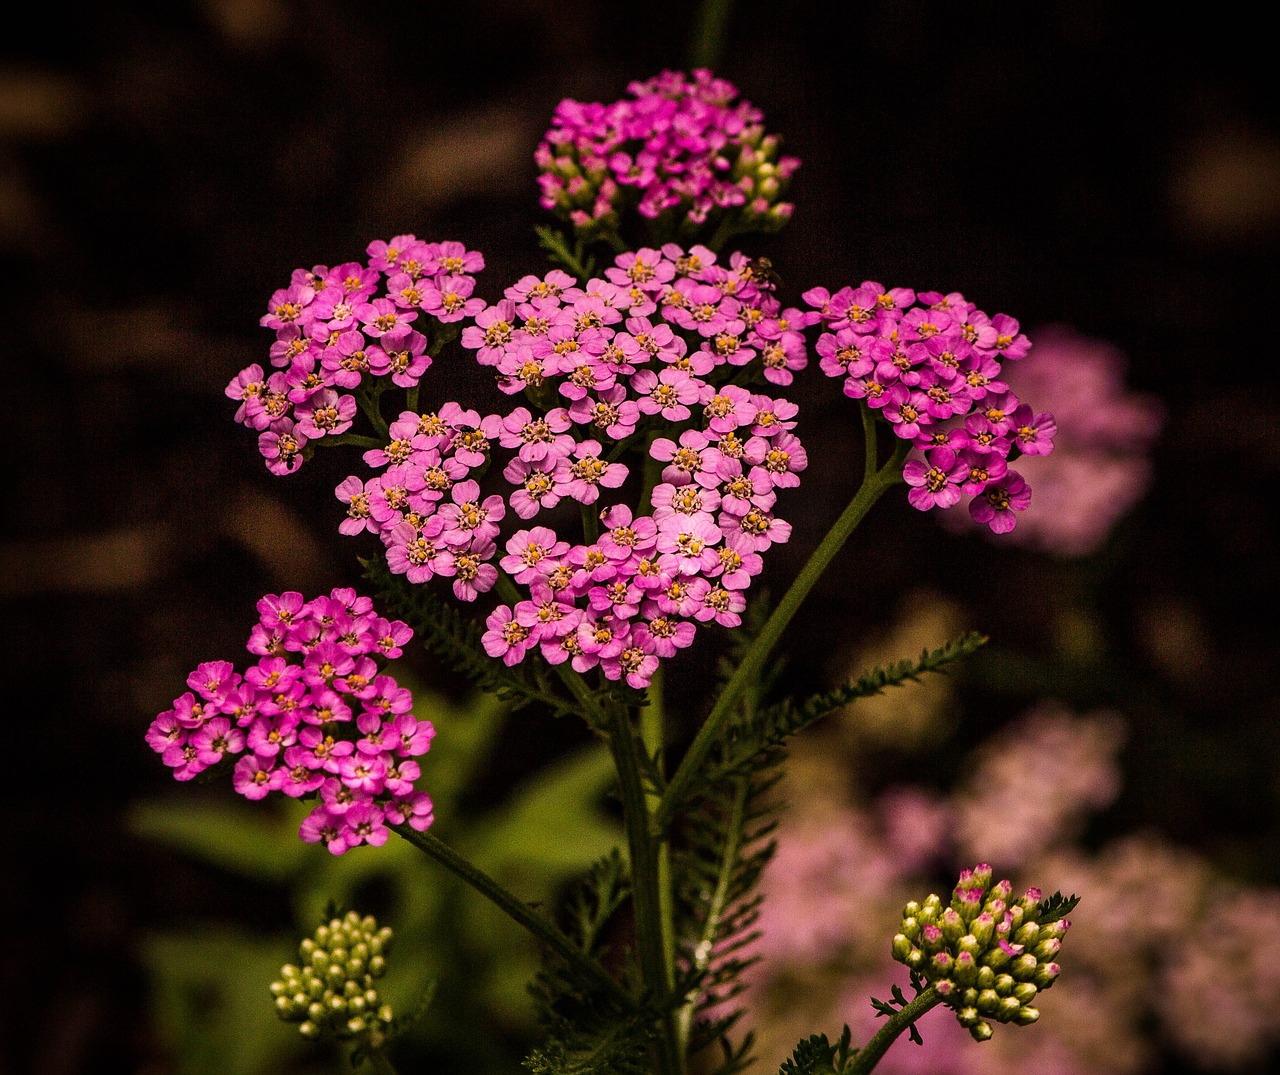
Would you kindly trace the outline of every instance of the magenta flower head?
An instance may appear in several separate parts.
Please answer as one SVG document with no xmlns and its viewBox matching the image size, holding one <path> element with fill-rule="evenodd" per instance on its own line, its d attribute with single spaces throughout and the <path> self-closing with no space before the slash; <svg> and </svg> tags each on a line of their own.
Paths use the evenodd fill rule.
<svg viewBox="0 0 1280 1075">
<path fill-rule="evenodd" d="M 1031 487 L 1024 476 L 1007 465 L 1020 457 L 1050 456 L 1059 427 L 1053 413 L 1037 410 L 1011 390 L 1012 373 L 1036 365 L 1035 352 L 1015 319 L 1000 313 L 992 319 L 958 293 L 919 292 L 868 281 L 833 292 L 817 287 L 803 294 L 823 328 L 816 345 L 823 373 L 842 382 L 843 393 L 876 411 L 897 438 L 916 449 L 902 468 L 910 505 L 920 510 L 947 509 L 967 501 L 969 518 L 1000 536 L 1012 532 L 1031 499 Z"/>
<path fill-rule="evenodd" d="M 241 675 L 228 661 L 203 662 L 188 678 L 189 691 L 153 721 L 145 739 L 179 780 L 188 780 L 206 770 L 228 769 L 235 791 L 253 801 L 278 791 L 292 798 L 319 797 L 320 801 L 301 826 L 300 835 L 306 842 L 321 842 L 337 854 L 363 843 L 378 845 L 388 838 L 387 820 L 425 830 L 433 819 L 429 798 L 412 785 L 420 767 L 410 760 L 427 752 L 435 731 L 430 722 L 413 717 L 411 693 L 379 670 L 413 635 L 407 624 L 377 616 L 370 600 L 342 587 L 308 602 L 297 592 L 263 596 L 247 648 L 260 658 Z"/>
<path fill-rule="evenodd" d="M 764 550 L 789 539 L 791 524 L 779 514 L 779 492 L 798 486 L 809 459 L 796 432 L 798 405 L 737 383 L 781 384 L 768 357 L 771 344 L 785 340 L 791 369 L 809 362 L 802 330 L 819 314 L 781 307 L 773 281 L 741 252 L 722 258 L 705 246 L 668 243 L 618 255 L 601 276 L 580 282 L 561 270 L 522 277 L 493 306 L 464 304 L 449 331 L 506 395 L 522 394 L 517 404 L 490 415 L 450 399 L 433 411 L 402 410 L 361 455 L 368 469 L 337 484 L 342 534 L 379 538 L 389 571 L 415 586 L 443 578 L 459 601 L 486 604 L 481 645 L 491 659 L 510 665 L 542 659 L 644 689 L 660 663 L 687 647 L 701 624 L 737 627 Z M 370 370 L 398 388 L 425 355 L 418 329 L 435 302 L 424 296 L 412 328 L 399 325 L 407 294 L 427 287 L 432 264 L 449 262 L 453 276 L 474 266 L 461 246 L 447 258 L 427 255 L 450 244 L 414 245 L 400 235 L 389 244 L 372 244 L 367 271 L 345 270 L 365 293 L 357 314 L 383 333 L 364 347 Z M 305 829 L 305 838 L 339 847 L 382 839 L 381 819 L 326 788 L 323 809 Z M 256 629 L 253 652 L 278 658 L 288 650 L 316 652 L 317 637 L 299 641 L 292 624 L 302 601 L 297 595 L 270 605 L 271 622 Z M 322 436 L 346 415 L 338 388 L 319 387 L 288 412 L 307 419 L 302 435 Z M 355 781 L 342 745 L 307 732 L 296 739 L 316 769 Z M 211 750 L 186 749 L 177 717 L 155 734 L 170 755 L 197 772 Z M 234 381 L 227 394 L 243 402 L 246 415 L 270 392 L 258 367 Z M 568 540 L 547 524 L 566 501 L 576 501 L 588 523 L 581 541 Z M 379 303 L 379 267 L 394 255 L 399 267 L 392 304 Z M 274 790 L 273 779 L 246 764 L 240 781 L 256 794 Z M 648 455 L 656 479 L 640 504 L 628 503 Z M 365 672 L 356 708 L 369 709 L 374 679 Z M 365 772 L 355 792 L 367 795 L 378 777 Z M 308 784 L 293 778 L 280 785 L 289 795 Z M 271 717 L 280 707 L 268 700 L 254 703 Z M 507 593 L 505 605 L 488 603 L 490 591 Z M 386 357 L 394 351 L 403 359 L 392 372 Z M 374 803 L 395 816 L 383 793 Z M 319 679 L 342 684 L 346 671 Z M 401 266 L 422 261 L 417 276 Z M 362 828 L 337 821 L 360 816 Z"/>
<path fill-rule="evenodd" d="M 630 84 L 628 97 L 607 105 L 566 99 L 556 108 L 551 127 L 536 153 L 542 205 L 588 238 L 628 234 L 637 215 L 651 222 L 645 233 L 684 241 L 719 230 L 720 235 L 777 230 L 790 218 L 794 206 L 781 199 L 799 159 L 779 155 L 779 137 L 765 133 L 762 113 L 738 95 L 737 87 L 702 68 L 687 74 L 668 70 L 651 79 Z M 282 300 L 284 324 L 290 306 Z"/>
<path fill-rule="evenodd" d="M 1060 893 L 1046 899 L 1039 888 L 1031 888 L 1015 900 L 1009 880 L 992 885 L 993 872 L 989 865 L 983 864 L 962 871 L 948 905 L 935 893 L 922 902 L 910 901 L 904 908 L 901 927 L 891 943 L 892 957 L 933 986 L 977 1042 L 992 1037 L 991 1021 L 1027 1026 L 1040 1018 L 1034 1000 L 1057 979 L 1061 969 L 1054 960 L 1071 923 L 1064 917 L 1079 901 L 1074 897 L 1063 898 Z"/>
<path fill-rule="evenodd" d="M 274 292 L 259 323 L 276 334 L 268 358 L 278 371 L 264 378 L 262 365 L 246 366 L 226 387 L 227 396 L 238 403 L 234 419 L 259 433 L 259 450 L 272 474 L 294 474 L 329 437 L 338 443 L 357 421 L 357 390 L 414 389 L 433 362 L 432 348 L 443 324 L 475 315 L 486 303 L 472 296 L 476 274 L 484 267 L 483 256 L 456 242 L 429 243 L 402 235 L 368 245 L 366 262 L 349 261 L 331 269 L 295 270 L 291 285 Z"/>
</svg>

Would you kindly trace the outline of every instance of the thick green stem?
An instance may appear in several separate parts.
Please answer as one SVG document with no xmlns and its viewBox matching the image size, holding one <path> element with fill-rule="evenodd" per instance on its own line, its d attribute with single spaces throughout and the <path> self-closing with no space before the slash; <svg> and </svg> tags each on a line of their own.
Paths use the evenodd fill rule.
<svg viewBox="0 0 1280 1075">
<path fill-rule="evenodd" d="M 608 725 L 610 746 L 618 774 L 630 858 L 636 944 L 644 987 L 664 1014 L 655 1047 L 659 1075 L 680 1075 L 683 1067 L 670 1000 L 674 984 L 671 939 L 665 936 L 659 878 L 658 846 L 650 830 L 650 818 L 637 750 L 628 712 L 620 706 L 611 706 Z"/>
<path fill-rule="evenodd" d="M 606 992 L 628 1010 L 634 1010 L 636 1002 L 604 970 L 600 965 L 577 948 L 553 923 L 430 833 L 418 831 L 405 823 L 388 826 L 485 897 Z"/>
<path fill-rule="evenodd" d="M 906 1006 L 888 1018 L 871 1039 L 858 1052 L 844 1075 L 866 1075 L 871 1072 L 899 1035 L 918 1019 L 942 1001 L 942 997 L 934 986 L 929 986 Z"/>
<path fill-rule="evenodd" d="M 647 689 L 647 705 L 639 710 L 640 737 L 643 748 L 654 761 L 662 774 L 665 742 L 665 699 L 663 669 L 659 664 Z M 658 891 L 662 941 L 666 962 L 666 977 L 669 982 L 674 983 L 675 967 L 675 938 L 673 894 L 669 843 L 658 835 L 656 848 L 658 881 Z M 645 798 L 646 820 L 652 817 L 660 801 L 660 791 L 648 787 Z"/>
<path fill-rule="evenodd" d="M 901 480 L 901 465 L 912 445 L 904 440 L 883 467 L 875 468 L 875 418 L 864 409 L 864 431 L 867 443 L 867 473 L 855 496 L 818 546 L 752 643 L 742 661 L 724 688 L 664 792 L 655 820 L 657 831 L 663 832 L 679 808 L 706 756 L 721 734 L 742 695 L 758 678 L 781 635 L 821 576 L 870 509 L 884 492 Z"/>
<path fill-rule="evenodd" d="M 720 64 L 725 40 L 725 31 L 733 0 L 702 0 L 696 13 L 689 51 L 689 68 L 707 67 L 714 70 Z"/>
</svg>

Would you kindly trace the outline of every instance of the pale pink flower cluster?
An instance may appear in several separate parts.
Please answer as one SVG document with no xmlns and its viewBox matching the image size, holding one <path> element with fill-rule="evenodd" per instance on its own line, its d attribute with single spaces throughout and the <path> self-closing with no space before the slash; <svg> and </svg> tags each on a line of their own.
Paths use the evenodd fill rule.
<svg viewBox="0 0 1280 1075">
<path fill-rule="evenodd" d="M 1099 549 L 1119 519 L 1130 511 L 1150 486 L 1152 470 L 1150 451 L 1164 423 L 1163 407 L 1155 397 L 1130 390 L 1125 383 L 1127 357 L 1111 343 L 1089 337 L 1068 326 L 1057 325 L 1036 330 L 1035 360 L 1008 369 L 1004 378 L 1012 391 L 1030 398 L 1052 399 L 1057 428 L 1054 453 L 1023 460 L 1020 469 L 1036 487 L 1037 511 L 1024 517 L 1013 542 L 1066 557 L 1085 556 Z M 951 513 L 946 521 L 962 528 L 966 520 Z"/>
<path fill-rule="evenodd" d="M 427 752 L 435 733 L 431 722 L 414 717 L 411 693 L 381 671 L 384 661 L 400 656 L 413 631 L 404 622 L 387 620 L 375 614 L 370 599 L 344 587 L 306 602 L 296 591 L 264 596 L 258 603 L 259 617 L 246 646 L 259 660 L 242 674 L 228 661 L 203 662 L 187 679 L 189 689 L 153 721 L 146 740 L 173 770 L 175 779 L 185 782 L 214 767 L 230 767 L 235 790 L 252 801 L 276 791 L 296 799 L 316 797 L 320 800 L 300 826 L 303 841 L 322 842 L 336 855 L 362 843 L 381 845 L 388 837 L 387 821 L 425 830 L 433 820 L 431 799 L 413 786 L 421 771 L 415 758 Z"/>
<path fill-rule="evenodd" d="M 451 401 L 430 414 L 405 411 L 391 425 L 388 445 L 365 452 L 365 463 L 381 472 L 369 478 L 348 477 L 336 490 L 347 511 L 343 533 L 375 532 L 385 545 L 388 566 L 414 583 L 447 577 L 457 597 L 468 602 L 496 586 L 500 571 L 527 590 L 527 599 L 493 610 L 483 642 L 491 655 L 513 665 L 535 649 L 547 660 L 644 687 L 661 661 L 689 645 L 700 623 L 736 626 L 766 549 L 789 538 L 791 525 L 774 513 L 778 490 L 796 487 L 808 458 L 795 432 L 797 405 L 726 381 L 750 362 L 773 384 L 785 385 L 808 360 L 802 330 L 815 315 L 782 308 L 742 254 L 723 264 L 706 248 L 667 247 L 621 254 L 603 275 L 581 286 L 560 270 L 519 280 L 499 302 L 468 315 L 460 338 L 508 394 L 522 393 L 524 401 L 505 414 L 480 414 Z M 645 511 L 617 499 L 630 470 L 618 458 L 630 446 L 647 451 L 654 477 Z M 591 535 L 576 543 L 561 538 L 545 513 L 570 500 L 590 508 Z M 484 494 L 477 479 L 501 450 L 507 494 Z"/>
<path fill-rule="evenodd" d="M 954 1020 L 932 1012 L 921 1021 L 923 1048 L 899 1041 L 876 1067 L 892 1075 L 980 1075 L 999 1070 L 1044 1072 L 1050 1075 L 1147 1075 L 1173 1057 L 1221 1073 L 1257 1070 L 1280 1045 L 1280 891 L 1232 880 L 1205 857 L 1151 832 L 1120 836 L 1092 850 L 1074 844 L 1089 816 L 1111 804 L 1120 791 L 1119 753 L 1125 738 L 1120 720 L 1111 712 L 1081 716 L 1046 702 L 982 745 L 962 768 L 968 775 L 949 795 L 907 786 L 890 789 L 862 809 L 832 802 L 808 803 L 796 791 L 766 877 L 751 998 L 756 1027 L 776 1063 L 813 1024 L 815 1005 L 830 1004 L 827 1023 L 850 1022 L 856 1039 L 865 1040 L 881 1025 L 867 999 L 886 996 L 894 981 L 911 995 L 905 972 L 890 959 L 889 943 L 902 914 L 901 893 L 937 882 L 987 844 L 1000 847 L 1013 874 L 1031 879 L 1051 877 L 1055 887 L 1082 897 L 1063 970 L 1069 985 L 1047 998 L 1045 1018 L 1030 1032 L 1006 1033 L 976 1047 Z"/>
<path fill-rule="evenodd" d="M 408 234 L 369 244 L 366 261 L 294 270 L 290 285 L 275 291 L 259 324 L 276 332 L 269 358 L 276 372 L 266 373 L 258 363 L 245 368 L 227 386 L 226 395 L 240 403 L 234 419 L 259 432 L 259 449 L 272 473 L 285 474 L 297 471 L 309 454 L 308 443 L 349 431 L 359 406 L 354 392 L 383 377 L 402 389 L 414 387 L 433 360 L 427 349 L 435 324 L 458 321 L 482 308 L 484 302 L 472 296 L 476 274 L 484 267 L 483 257 L 455 242 L 423 242 Z"/>
<path fill-rule="evenodd" d="M 1008 464 L 1021 456 L 1048 455 L 1053 449 L 1056 426 L 1052 413 L 1036 411 L 1005 383 L 1004 363 L 1025 358 L 1032 346 L 1015 319 L 1003 313 L 990 317 L 958 293 L 922 292 L 867 282 L 833 292 L 815 287 L 803 296 L 819 312 L 825 329 L 816 346 L 824 374 L 842 380 L 844 393 L 880 413 L 896 435 L 920 451 L 903 466 L 910 504 L 920 510 L 953 507 L 967 497 L 971 517 L 1000 535 L 1011 531 L 1032 497 L 1029 484 Z"/>
<path fill-rule="evenodd" d="M 1029 862 L 1052 845 L 1076 839 L 1088 818 L 1112 804 L 1121 789 L 1121 774 L 1115 759 L 1125 737 L 1123 722 L 1114 714 L 1096 713 L 1083 722 L 1057 704 L 1044 703 L 1026 712 L 1010 732 L 995 740 L 981 752 L 952 797 L 954 839 L 960 856 L 986 855 L 1014 868 Z"/>
<path fill-rule="evenodd" d="M 778 157 L 778 137 L 764 134 L 761 112 L 747 101 L 737 101 L 737 87 L 701 68 L 689 74 L 668 70 L 649 80 L 633 82 L 628 88 L 631 97 L 607 105 L 564 99 L 556 109 L 550 129 L 536 152 L 542 205 L 581 229 L 605 222 L 616 225 L 619 215 L 631 206 L 644 218 L 670 218 L 676 223 L 701 224 L 719 210 L 734 210 L 756 226 L 776 227 L 790 218 L 794 206 L 778 199 L 800 162 L 796 157 Z"/>
</svg>

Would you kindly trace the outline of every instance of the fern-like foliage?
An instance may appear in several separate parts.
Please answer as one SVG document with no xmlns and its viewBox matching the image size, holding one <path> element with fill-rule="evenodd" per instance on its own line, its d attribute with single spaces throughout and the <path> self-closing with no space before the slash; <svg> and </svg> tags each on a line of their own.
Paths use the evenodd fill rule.
<svg viewBox="0 0 1280 1075">
<path fill-rule="evenodd" d="M 654 1021 L 647 1011 L 623 1012 L 614 1000 L 552 953 L 546 953 L 543 966 L 531 987 L 545 1035 L 543 1043 L 525 1060 L 525 1067 L 535 1075 L 644 1075 L 649 1069 L 649 1049 Z M 617 962 L 616 953 L 610 951 L 608 937 L 615 913 L 628 898 L 630 887 L 625 861 L 616 849 L 598 861 L 569 894 L 564 907 L 565 934 L 585 954 L 606 964 Z"/>
<path fill-rule="evenodd" d="M 779 1070 L 779 1075 L 842 1075 L 858 1051 L 851 1046 L 851 1029 L 846 1025 L 836 1043 L 831 1043 L 825 1034 L 814 1034 L 798 1043 L 791 1057 L 783 1062 Z"/>
<path fill-rule="evenodd" d="M 595 274 L 595 262 L 593 257 L 588 254 L 586 246 L 581 237 L 576 237 L 571 247 L 563 232 L 549 226 L 538 226 L 535 230 L 541 247 L 547 254 L 550 260 L 576 277 L 580 283 L 585 283 Z"/>
<path fill-rule="evenodd" d="M 814 694 L 800 701 L 786 700 L 731 723 L 726 730 L 726 739 L 721 762 L 724 772 L 749 771 L 758 767 L 764 757 L 784 745 L 789 738 L 829 713 L 859 699 L 880 694 L 887 688 L 920 680 L 926 673 L 943 673 L 949 665 L 975 652 L 989 640 L 978 632 L 968 632 L 934 650 L 924 649 L 917 658 L 905 658 L 887 666 L 873 668 L 829 691 Z"/>
<path fill-rule="evenodd" d="M 528 705 L 544 705 L 555 715 L 578 712 L 577 708 L 555 688 L 545 667 L 529 663 L 511 667 L 488 655 L 481 641 L 483 631 L 451 603 L 444 600 L 427 585 L 413 585 L 392 573 L 382 558 L 361 560 L 365 576 L 375 589 L 379 608 L 383 614 L 406 622 L 429 651 L 436 653 L 483 690 L 510 702 L 517 708 Z"/>
<path fill-rule="evenodd" d="M 758 777 L 735 775 L 706 790 L 673 834 L 673 871 L 677 880 L 677 917 L 683 961 L 682 993 L 692 996 L 690 1050 L 694 1054 L 718 1042 L 724 1057 L 712 1070 L 718 1075 L 730 1075 L 747 1067 L 752 1060 L 747 1039 L 736 1048 L 729 1039 L 743 1013 L 735 1001 L 745 987 L 744 974 L 757 960 L 750 950 L 759 933 L 756 928 L 762 897 L 757 890 L 760 878 L 775 849 L 772 834 L 777 821 L 765 794 L 778 777 L 771 769 Z"/>
<path fill-rule="evenodd" d="M 755 928 L 762 898 L 757 891 L 760 878 L 774 850 L 775 809 L 767 794 L 780 776 L 781 751 L 753 770 L 745 771 L 726 765 L 721 746 L 708 757 L 709 779 L 698 781 L 698 793 L 673 825 L 671 859 L 675 881 L 676 923 L 683 967 L 678 992 L 693 998 L 684 1014 L 691 1024 L 689 1051 L 695 1054 L 718 1043 L 720 1059 L 705 1066 L 716 1075 L 731 1075 L 751 1065 L 753 1037 L 749 1032 L 731 1039 L 743 1012 L 734 1002 L 745 987 L 744 974 L 756 960 L 749 949 L 759 934 Z M 726 683 L 766 617 L 765 601 L 756 602 L 718 669 L 718 677 Z M 768 680 L 740 704 L 748 714 L 768 685 Z"/>
<path fill-rule="evenodd" d="M 1072 912 L 1080 901 L 1080 897 L 1074 895 L 1067 897 L 1058 890 L 1053 895 L 1040 901 L 1037 906 L 1037 921 L 1041 926 L 1061 919 Z"/>
<path fill-rule="evenodd" d="M 682 947 L 685 977 L 680 987 L 698 998 L 694 1005 L 693 1051 L 719 1041 L 726 1058 L 714 1072 L 727 1075 L 743 1069 L 750 1061 L 749 1050 L 728 1043 L 742 1013 L 733 1002 L 743 988 L 743 974 L 755 960 L 750 953 L 761 900 L 756 887 L 774 849 L 772 837 L 777 806 L 768 793 L 780 775 L 788 739 L 829 712 L 856 700 L 943 670 L 987 642 L 983 635 L 969 633 L 939 648 L 867 672 L 833 690 L 761 708 L 757 701 L 768 693 L 767 682 L 743 700 L 707 759 L 686 801 L 680 805 L 672 834 L 672 859 L 676 888 L 677 930 Z M 748 622 L 736 641 L 743 649 L 750 644 L 753 624 Z M 741 655 L 731 651 L 721 672 L 728 677 Z"/>
<path fill-rule="evenodd" d="M 878 1017 L 891 1017 L 897 1014 L 910 1003 L 899 985 L 893 983 L 891 991 L 891 1001 L 885 1001 L 872 997 L 871 1004 Z M 922 976 L 912 971 L 910 982 L 916 997 L 924 990 L 926 983 Z M 909 1040 L 916 1045 L 923 1045 L 923 1040 L 916 1024 L 913 1022 L 908 1025 Z"/>
</svg>

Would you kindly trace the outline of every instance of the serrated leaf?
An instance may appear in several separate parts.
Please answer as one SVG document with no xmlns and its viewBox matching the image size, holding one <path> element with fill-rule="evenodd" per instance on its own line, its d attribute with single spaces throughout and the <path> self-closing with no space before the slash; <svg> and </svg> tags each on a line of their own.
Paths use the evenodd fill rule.
<svg viewBox="0 0 1280 1075">
<path fill-rule="evenodd" d="M 1053 895 L 1042 900 L 1037 906 L 1037 920 L 1039 924 L 1044 925 L 1061 919 L 1073 911 L 1080 901 L 1080 897 L 1073 895 L 1067 898 L 1058 890 Z"/>
<path fill-rule="evenodd" d="M 750 718 L 730 725 L 726 730 L 726 747 L 721 767 L 725 771 L 754 768 L 761 755 L 782 746 L 788 739 L 827 714 L 859 699 L 880 694 L 886 689 L 919 680 L 924 674 L 945 672 L 947 666 L 975 652 L 989 641 L 987 637 L 976 632 L 969 632 L 933 650 L 924 649 L 918 658 L 905 658 L 892 664 L 873 668 L 829 691 L 814 694 L 799 702 L 788 700 L 761 710 Z"/>
</svg>

